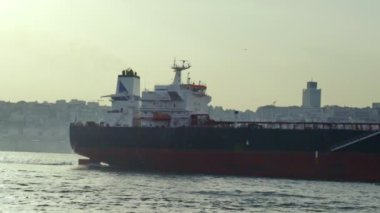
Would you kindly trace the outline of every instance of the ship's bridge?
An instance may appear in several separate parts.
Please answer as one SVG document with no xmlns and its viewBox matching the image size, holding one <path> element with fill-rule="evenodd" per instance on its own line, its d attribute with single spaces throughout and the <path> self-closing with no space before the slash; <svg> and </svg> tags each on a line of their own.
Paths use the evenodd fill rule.
<svg viewBox="0 0 380 213">
<path fill-rule="evenodd" d="M 198 95 L 206 95 L 207 86 L 205 85 L 199 84 L 197 85 L 193 83 L 194 84 L 188 84 L 190 83 L 181 85 L 181 89 L 185 89 L 193 92 L 193 94 Z"/>
</svg>

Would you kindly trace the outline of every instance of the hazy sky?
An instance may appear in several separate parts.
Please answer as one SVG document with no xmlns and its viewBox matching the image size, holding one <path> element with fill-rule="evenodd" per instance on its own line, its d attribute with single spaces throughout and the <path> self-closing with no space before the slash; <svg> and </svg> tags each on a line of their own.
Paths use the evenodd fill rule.
<svg viewBox="0 0 380 213">
<path fill-rule="evenodd" d="M 124 68 L 131 67 L 141 75 L 141 89 L 152 89 L 154 84 L 163 84 L 171 82 L 174 76 L 170 68 L 174 57 L 188 59 L 192 64 L 191 74 L 192 80 L 206 82 L 208 86 L 208 93 L 214 98 L 210 104 L 244 110 L 276 102 L 281 106 L 301 104 L 301 93 L 308 80 L 314 79 L 322 89 L 322 105 L 368 106 L 380 98 L 380 0 L 317 0 L 313 1 L 297 0 L 155 0 L 148 1 L 106 0 L 0 0 L 0 100 L 54 101 L 58 99 L 81 99 L 89 101 L 97 101 L 101 95 L 114 93 L 117 74 Z"/>
</svg>

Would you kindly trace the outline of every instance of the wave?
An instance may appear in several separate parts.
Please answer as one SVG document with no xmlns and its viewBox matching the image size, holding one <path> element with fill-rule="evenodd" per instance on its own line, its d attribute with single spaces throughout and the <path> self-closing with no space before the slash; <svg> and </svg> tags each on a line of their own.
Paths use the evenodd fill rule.
<svg viewBox="0 0 380 213">
<path fill-rule="evenodd" d="M 56 162 L 52 162 L 37 160 L 27 160 L 5 159 L 0 159 L 0 163 L 7 164 L 20 164 L 37 165 L 52 165 L 59 166 L 70 165 L 74 165 L 74 163 L 73 162 L 61 161 Z"/>
<path fill-rule="evenodd" d="M 16 164 L 39 165 L 52 165 L 56 166 L 65 165 L 73 165 L 75 164 L 77 160 L 77 156 L 70 154 L 53 153 L 27 152 L 18 152 L 0 151 L 0 164 Z"/>
</svg>

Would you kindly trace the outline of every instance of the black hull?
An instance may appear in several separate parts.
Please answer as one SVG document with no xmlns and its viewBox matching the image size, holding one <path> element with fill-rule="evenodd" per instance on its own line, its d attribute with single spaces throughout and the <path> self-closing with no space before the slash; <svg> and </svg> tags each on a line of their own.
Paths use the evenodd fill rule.
<svg viewBox="0 0 380 213">
<path fill-rule="evenodd" d="M 72 125 L 70 129 L 70 139 L 72 148 L 76 153 L 88 157 L 90 162 L 103 162 L 113 166 L 122 167 L 130 170 L 191 173 L 220 174 L 262 177 L 278 177 L 283 178 L 375 182 L 380 182 L 380 134 L 369 131 L 339 130 L 294 130 L 272 129 L 234 128 L 131 128 L 124 127 L 76 126 Z M 332 148 L 358 140 L 359 141 L 332 151 Z"/>
<path fill-rule="evenodd" d="M 332 148 L 356 139 L 364 137 L 374 132 L 368 131 L 346 130 L 296 130 L 274 129 L 234 128 L 161 128 L 100 127 L 76 126 L 72 125 L 70 128 L 70 140 L 73 148 L 78 147 L 119 148 L 155 148 L 182 150 L 213 150 L 236 151 L 275 151 L 330 152 Z M 380 154 L 380 135 L 376 135 L 336 151 L 340 152 L 354 152 Z"/>
</svg>

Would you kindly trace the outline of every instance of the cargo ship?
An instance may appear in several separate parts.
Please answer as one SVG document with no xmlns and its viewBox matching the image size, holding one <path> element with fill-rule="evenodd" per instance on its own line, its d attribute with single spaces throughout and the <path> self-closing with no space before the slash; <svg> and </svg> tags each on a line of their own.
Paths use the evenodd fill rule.
<svg viewBox="0 0 380 213">
<path fill-rule="evenodd" d="M 106 96 L 112 101 L 112 108 L 102 122 L 74 122 L 70 124 L 70 143 L 74 152 L 88 158 L 79 160 L 83 163 L 105 163 L 111 166 L 138 171 L 248 176 L 299 179 L 380 182 L 380 123 L 374 123 L 268 122 L 240 122 L 236 119 L 232 121 L 216 121 L 210 118 L 207 108 L 212 98 L 206 93 L 207 85 L 200 83 L 191 83 L 189 75 L 186 82 L 181 82 L 182 71 L 187 70 L 192 66 L 185 60 L 178 62 L 174 61 L 172 68 L 175 76 L 173 82 L 168 85 L 156 85 L 153 91 L 140 91 L 140 76 L 130 68 L 122 71 L 117 80 L 116 93 Z"/>
</svg>

